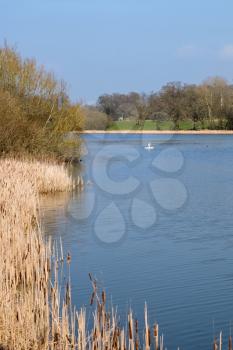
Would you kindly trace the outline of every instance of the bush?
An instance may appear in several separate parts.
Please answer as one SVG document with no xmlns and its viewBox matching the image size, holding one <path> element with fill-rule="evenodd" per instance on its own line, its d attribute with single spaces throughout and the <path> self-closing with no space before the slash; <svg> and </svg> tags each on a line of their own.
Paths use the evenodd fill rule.
<svg viewBox="0 0 233 350">
<path fill-rule="evenodd" d="M 78 105 L 71 104 L 67 95 L 64 82 L 56 80 L 53 74 L 45 71 L 44 67 L 38 67 L 35 60 L 24 59 L 13 49 L 6 46 L 0 49 L 0 155 L 10 153 L 14 154 L 23 153 L 27 153 L 39 156 L 42 155 L 57 157 L 62 157 L 63 151 L 63 141 L 65 133 L 74 130 L 78 131 L 82 129 L 84 117 L 82 108 Z"/>
<path fill-rule="evenodd" d="M 86 108 L 85 111 L 85 129 L 88 130 L 106 130 L 109 124 L 108 117 L 105 113 L 99 111 L 93 108 Z"/>
</svg>

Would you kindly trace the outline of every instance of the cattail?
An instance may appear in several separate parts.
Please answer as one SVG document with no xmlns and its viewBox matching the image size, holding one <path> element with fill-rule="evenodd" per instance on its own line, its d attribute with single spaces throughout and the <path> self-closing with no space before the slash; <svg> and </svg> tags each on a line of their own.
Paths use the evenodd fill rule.
<svg viewBox="0 0 233 350">
<path fill-rule="evenodd" d="M 147 309 L 147 305 L 145 302 L 144 316 L 145 314 L 145 346 L 146 350 L 149 350 L 150 346 L 150 332 L 148 324 L 148 316 Z"/>
<path fill-rule="evenodd" d="M 129 320 L 128 324 L 129 332 L 129 339 L 132 340 L 132 336 L 133 338 L 132 333 L 131 323 Z"/>
<path fill-rule="evenodd" d="M 159 348 L 159 328 L 158 324 L 154 324 L 154 336 L 155 346 L 155 350 L 158 350 Z"/>
<path fill-rule="evenodd" d="M 228 350 L 232 350 L 232 338 L 233 337 L 229 336 L 228 343 Z"/>
<path fill-rule="evenodd" d="M 213 346 L 213 350 L 218 350 L 218 346 L 216 336 L 214 339 Z"/>
<path fill-rule="evenodd" d="M 90 303 L 90 305 L 93 305 L 94 300 L 95 296 L 95 292 L 93 292 L 91 296 Z"/>
<path fill-rule="evenodd" d="M 67 258 L 67 263 L 70 264 L 71 262 L 71 256 L 69 252 L 68 251 Z"/>
<path fill-rule="evenodd" d="M 60 338 L 60 334 L 57 332 L 55 332 L 54 337 L 54 342 L 55 344 L 59 342 Z"/>
<path fill-rule="evenodd" d="M 102 291 L 102 301 L 104 305 L 106 301 L 106 295 L 105 291 Z"/>
<path fill-rule="evenodd" d="M 150 328 L 148 328 L 148 344 L 150 348 L 151 343 L 150 330 Z"/>
</svg>

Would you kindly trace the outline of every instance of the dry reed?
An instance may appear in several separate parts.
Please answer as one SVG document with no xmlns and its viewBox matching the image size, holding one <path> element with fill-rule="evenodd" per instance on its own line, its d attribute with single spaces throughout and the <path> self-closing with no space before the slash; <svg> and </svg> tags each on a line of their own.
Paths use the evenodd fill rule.
<svg viewBox="0 0 233 350">
<path fill-rule="evenodd" d="M 29 161 L 22 161 L 5 159 L 0 161 L 0 271 L 0 345 L 6 349 L 55 349 L 62 348 L 67 349 L 71 332 L 68 305 L 64 304 L 61 309 L 60 304 L 59 286 L 56 271 L 52 283 L 51 272 L 52 266 L 58 263 L 54 264 L 51 248 L 51 244 L 45 244 L 42 238 L 38 223 L 38 211 L 39 193 L 44 193 L 69 190 L 73 188 L 73 183 L 65 168 L 60 165 Z"/>
</svg>

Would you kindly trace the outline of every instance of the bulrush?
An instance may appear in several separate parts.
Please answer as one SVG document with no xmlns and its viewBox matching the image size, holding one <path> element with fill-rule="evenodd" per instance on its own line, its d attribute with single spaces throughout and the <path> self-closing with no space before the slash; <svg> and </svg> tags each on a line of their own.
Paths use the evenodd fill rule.
<svg viewBox="0 0 233 350">
<path fill-rule="evenodd" d="M 51 277 L 51 269 L 55 270 L 52 255 L 51 243 L 44 244 L 38 223 L 38 212 L 39 194 L 70 190 L 73 188 L 73 182 L 64 166 L 36 161 L 23 161 L 11 159 L 2 159 L 0 164 L 0 269 L 0 348 L 12 350 L 47 349 L 67 348 L 71 338 L 72 328 L 70 311 L 65 303 L 61 306 L 57 276 L 57 272 L 53 271 L 54 278 Z"/>
</svg>

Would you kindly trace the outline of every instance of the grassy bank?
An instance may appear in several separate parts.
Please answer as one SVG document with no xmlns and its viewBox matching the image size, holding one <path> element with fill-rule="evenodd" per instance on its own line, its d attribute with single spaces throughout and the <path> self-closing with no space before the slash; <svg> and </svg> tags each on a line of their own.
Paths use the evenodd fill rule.
<svg viewBox="0 0 233 350">
<path fill-rule="evenodd" d="M 124 120 L 122 121 L 117 121 L 113 122 L 109 128 L 108 127 L 107 131 L 116 130 L 120 130 L 118 131 L 125 130 L 151 130 L 151 131 L 155 130 L 160 131 L 169 130 L 173 131 L 175 128 L 174 129 L 174 124 L 173 122 L 168 120 L 160 121 L 149 120 L 145 120 L 145 122 L 138 124 L 136 120 Z M 205 129 L 209 129 L 209 130 L 213 129 L 213 125 L 209 125 L 208 121 L 204 121 L 202 124 L 199 122 L 195 123 L 191 120 L 187 119 L 187 120 L 180 121 L 178 126 L 177 131 L 201 130 Z"/>
</svg>

